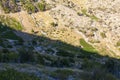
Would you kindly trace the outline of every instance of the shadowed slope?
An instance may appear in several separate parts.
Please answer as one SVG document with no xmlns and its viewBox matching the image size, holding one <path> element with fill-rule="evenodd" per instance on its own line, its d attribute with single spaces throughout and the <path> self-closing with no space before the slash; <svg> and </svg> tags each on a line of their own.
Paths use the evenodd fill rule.
<svg viewBox="0 0 120 80">
<path fill-rule="evenodd" d="M 49 38 L 43 36 L 39 36 L 32 34 L 25 33 L 21 31 L 14 30 L 8 26 L 0 24 L 0 31 L 1 29 L 0 36 L 0 62 L 3 63 L 24 63 L 34 65 L 40 65 L 47 66 L 51 67 L 51 69 L 54 67 L 60 69 L 58 68 L 75 69 L 81 70 L 86 73 L 82 74 L 68 74 L 69 70 L 68 72 L 63 72 L 67 74 L 66 76 L 72 75 L 76 77 L 80 78 L 78 76 L 82 75 L 81 78 L 82 78 L 83 77 L 83 80 L 105 80 L 117 80 L 115 79 L 114 79 L 113 75 L 117 77 L 120 77 L 119 75 L 120 68 L 119 70 L 120 65 L 119 60 L 113 58 L 102 56 L 95 52 L 89 52 L 85 50 L 80 47 L 73 46 L 69 44 L 67 44 L 58 40 L 52 40 Z M 66 77 L 62 75 L 63 73 L 62 71 L 58 70 L 59 71 L 55 71 L 53 74 L 49 75 L 56 79 L 57 78 L 61 80 L 66 80 Z M 21 39 L 25 37 L 22 36 L 28 37 L 28 39 L 26 38 L 28 40 Z M 87 79 L 83 76 L 88 76 Z M 62 78 L 60 77 L 61 75 L 62 77 Z M 97 72 L 97 76 L 96 74 Z M 110 78 L 111 77 L 113 78 Z"/>
</svg>

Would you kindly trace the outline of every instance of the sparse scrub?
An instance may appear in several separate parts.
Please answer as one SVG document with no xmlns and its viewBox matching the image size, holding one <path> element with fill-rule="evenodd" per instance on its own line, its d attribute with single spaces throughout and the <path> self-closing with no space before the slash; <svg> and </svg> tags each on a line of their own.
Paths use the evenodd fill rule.
<svg viewBox="0 0 120 80">
<path fill-rule="evenodd" d="M 59 25 L 58 24 L 53 22 L 52 21 L 51 26 L 55 27 Z"/>
<path fill-rule="evenodd" d="M 120 46 L 120 42 L 119 40 L 116 44 L 116 46 Z"/>
<path fill-rule="evenodd" d="M 102 38 L 106 38 L 106 34 L 103 32 L 100 33 L 100 34 Z"/>
</svg>

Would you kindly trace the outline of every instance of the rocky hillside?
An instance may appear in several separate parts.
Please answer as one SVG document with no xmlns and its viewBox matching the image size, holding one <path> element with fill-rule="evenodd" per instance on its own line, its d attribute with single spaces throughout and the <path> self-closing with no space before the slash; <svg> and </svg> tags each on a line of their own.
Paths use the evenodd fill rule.
<svg viewBox="0 0 120 80">
<path fill-rule="evenodd" d="M 12 74 L 16 74 L 29 73 L 25 79 L 30 78 L 33 80 L 39 80 L 39 78 L 42 80 L 48 79 L 46 80 L 116 80 L 120 78 L 120 65 L 119 61 L 120 55 L 120 17 L 120 11 L 119 0 L 1 0 L 0 3 L 0 63 L 0 70 L 5 70 L 6 71 L 5 75 L 8 76 L 7 71 L 8 71 Z M 34 74 L 33 77 L 29 75 Z M 36 76 L 38 78 L 33 78 Z M 14 69 L 14 72 L 11 70 Z M 95 74 L 98 73 L 98 75 Z"/>
<path fill-rule="evenodd" d="M 107 0 L 103 1 L 104 0 L 97 0 L 99 1 L 93 0 L 83 0 L 81 1 L 75 0 L 29 0 L 25 1 L 21 0 L 10 0 L 4 1 L 6 0 L 0 2 L 1 4 L 1 15 L 5 15 L 16 18 L 24 27 L 24 29 L 23 31 L 28 33 L 37 32 L 38 35 L 43 35 L 43 34 L 47 37 L 58 40 L 61 40 L 73 45 L 80 46 L 79 44 L 79 40 L 80 38 L 84 38 L 85 40 L 91 44 L 103 55 L 108 55 L 114 57 L 118 57 L 120 52 L 120 37 L 119 30 L 120 32 L 119 21 L 120 23 L 119 16 L 119 1 L 117 0 L 110 0 L 112 1 Z"/>
</svg>

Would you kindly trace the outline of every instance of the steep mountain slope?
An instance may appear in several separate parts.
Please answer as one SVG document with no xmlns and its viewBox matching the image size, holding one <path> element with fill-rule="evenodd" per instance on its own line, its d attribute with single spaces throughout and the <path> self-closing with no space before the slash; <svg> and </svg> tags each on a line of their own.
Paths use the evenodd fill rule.
<svg viewBox="0 0 120 80">
<path fill-rule="evenodd" d="M 25 73 L 29 74 L 27 78 L 34 78 L 34 76 L 29 76 L 33 74 L 36 76 L 42 80 L 46 80 L 44 79 L 51 80 L 116 80 L 120 78 L 120 64 L 119 60 L 120 56 L 120 23 L 119 25 L 120 19 L 119 17 L 120 15 L 119 5 L 120 1 L 118 0 L 1 0 L 0 3 L 0 63 L 0 70 L 5 70 L 7 75 L 18 73 L 17 74 Z M 13 73 L 12 73 L 12 69 L 14 69 Z M 10 74 L 7 74 L 7 70 Z M 15 79 L 19 77 L 18 75 Z M 38 78 L 34 79 L 39 80 Z"/>
<path fill-rule="evenodd" d="M 0 76 L 1 80 L 8 79 L 8 80 L 13 78 L 13 80 L 17 79 L 20 75 L 23 79 L 21 80 L 26 80 L 24 79 L 29 78 L 33 80 L 32 78 L 36 79 L 37 80 L 46 80 L 44 79 L 51 80 L 72 80 L 70 79 L 77 80 L 81 80 L 79 79 L 87 80 L 96 80 L 100 79 L 100 80 L 104 79 L 115 80 L 120 77 L 119 74 L 120 68 L 120 63 L 118 59 L 111 58 L 106 56 L 100 56 L 92 46 L 84 41 L 84 39 L 81 39 L 80 42 L 83 47 L 84 48 L 78 47 L 76 47 L 66 43 L 62 42 L 58 40 L 53 40 L 49 38 L 43 36 L 39 36 L 30 34 L 24 32 L 18 31 L 7 26 L 1 24 L 1 26 L 0 30 L 1 30 L 0 43 L 1 47 L 0 48 Z M 27 40 L 22 39 L 23 37 L 24 36 Z M 9 31 L 5 33 L 4 34 L 5 31 Z M 19 33 L 19 37 L 18 35 L 15 35 Z M 21 75 L 23 73 L 26 75 Z M 96 75 L 94 74 L 99 73 Z M 5 72 L 4 73 L 4 74 L 1 73 Z M 12 75 L 12 77 L 9 76 Z M 19 75 L 14 75 L 17 74 Z M 20 35 L 21 33 L 21 37 Z"/>
<path fill-rule="evenodd" d="M 120 52 L 119 48 L 120 48 L 119 44 L 120 42 L 120 37 L 119 30 L 120 32 L 119 21 L 120 23 L 119 16 L 119 1 L 117 0 L 113 1 L 105 0 L 106 1 L 100 0 L 99 1 L 93 0 L 84 0 L 80 1 L 76 0 L 60 0 L 62 1 L 56 0 L 50 0 L 34 2 L 34 0 L 30 2 L 29 1 L 21 2 L 16 2 L 14 5 L 21 8 L 21 12 L 16 13 L 4 14 L 4 12 L 0 14 L 7 15 L 8 15 L 17 19 L 24 27 L 24 32 L 29 32 L 27 33 L 35 32 L 39 32 L 36 34 L 40 35 L 43 34 L 47 37 L 54 39 L 56 39 L 61 40 L 73 45 L 80 46 L 79 43 L 79 39 L 82 37 L 88 42 L 98 49 L 98 51 L 104 55 L 108 55 L 114 57 L 118 57 Z M 40 6 L 37 6 L 38 3 L 41 4 L 41 8 L 45 8 L 44 9 L 42 12 L 38 7 Z M 14 10 L 9 8 L 11 5 L 9 5 L 7 9 L 9 9 L 9 12 L 13 12 L 10 10 Z M 27 7 L 25 6 L 27 5 L 35 7 L 36 8 Z M 34 10 L 38 11 L 36 14 L 34 11 Z M 43 3 L 46 6 L 42 6 Z M 4 4 L 4 0 L 2 3 Z M 27 9 L 28 13 L 26 11 Z M 30 13 L 34 12 L 33 13 L 33 14 Z M 102 48 L 101 46 L 102 44 Z"/>
</svg>

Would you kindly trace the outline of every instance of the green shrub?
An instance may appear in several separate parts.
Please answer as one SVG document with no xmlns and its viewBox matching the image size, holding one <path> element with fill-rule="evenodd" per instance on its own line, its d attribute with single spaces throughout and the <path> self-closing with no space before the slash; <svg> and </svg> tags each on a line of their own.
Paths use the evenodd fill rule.
<svg viewBox="0 0 120 80">
<path fill-rule="evenodd" d="M 95 66 L 93 62 L 92 61 L 88 61 L 90 60 L 86 58 L 85 57 L 82 65 L 82 69 L 84 69 L 88 71 L 92 69 L 93 69 L 94 65 Z"/>
<path fill-rule="evenodd" d="M 22 48 L 19 50 L 20 63 L 21 61 L 21 63 L 30 62 L 35 62 L 35 54 L 32 54 L 34 53 L 30 50 L 28 51 Z"/>
<path fill-rule="evenodd" d="M 59 69 L 55 71 L 50 75 L 53 77 L 57 78 L 61 80 L 67 80 L 67 79 L 69 76 L 74 74 L 75 73 L 71 70 L 64 69 L 62 70 Z"/>
<path fill-rule="evenodd" d="M 120 42 L 119 40 L 116 44 L 116 46 L 120 46 Z"/>
<path fill-rule="evenodd" d="M 68 52 L 64 50 L 59 50 L 57 53 L 58 56 L 69 57 L 75 57 L 76 54 L 74 53 Z"/>
<path fill-rule="evenodd" d="M 106 38 L 106 34 L 102 32 L 100 34 L 102 38 Z"/>
<path fill-rule="evenodd" d="M 4 53 L 0 53 L 0 62 L 17 62 L 18 60 L 18 54 L 17 54 L 13 52 L 8 52 Z"/>
<path fill-rule="evenodd" d="M 30 2 L 29 2 L 24 5 L 26 6 L 24 6 L 28 13 L 34 13 L 36 9 L 36 7 Z"/>
<path fill-rule="evenodd" d="M 103 70 L 100 69 L 100 70 L 95 71 L 92 73 L 87 72 L 80 75 L 82 80 L 118 80 L 111 74 L 107 73 Z"/>
<path fill-rule="evenodd" d="M 6 71 L 0 71 L 0 80 L 41 80 L 33 75 L 30 75 L 25 73 L 19 72 L 15 70 L 11 69 L 7 69 Z"/>
<path fill-rule="evenodd" d="M 16 30 L 22 30 L 23 28 L 22 25 L 16 19 L 8 16 L 0 15 L 0 23 L 4 24 L 5 27 L 8 26 L 11 28 Z M 5 25 L 6 25 L 6 26 Z"/>
<path fill-rule="evenodd" d="M 51 26 L 54 27 L 58 26 L 58 24 L 53 22 L 52 21 Z"/>
<path fill-rule="evenodd" d="M 40 54 L 38 54 L 37 57 L 37 63 L 40 64 L 44 65 L 45 63 L 44 57 Z"/>
<path fill-rule="evenodd" d="M 37 5 L 40 11 L 45 11 L 45 8 L 46 4 L 44 3 L 38 3 Z"/>
</svg>

